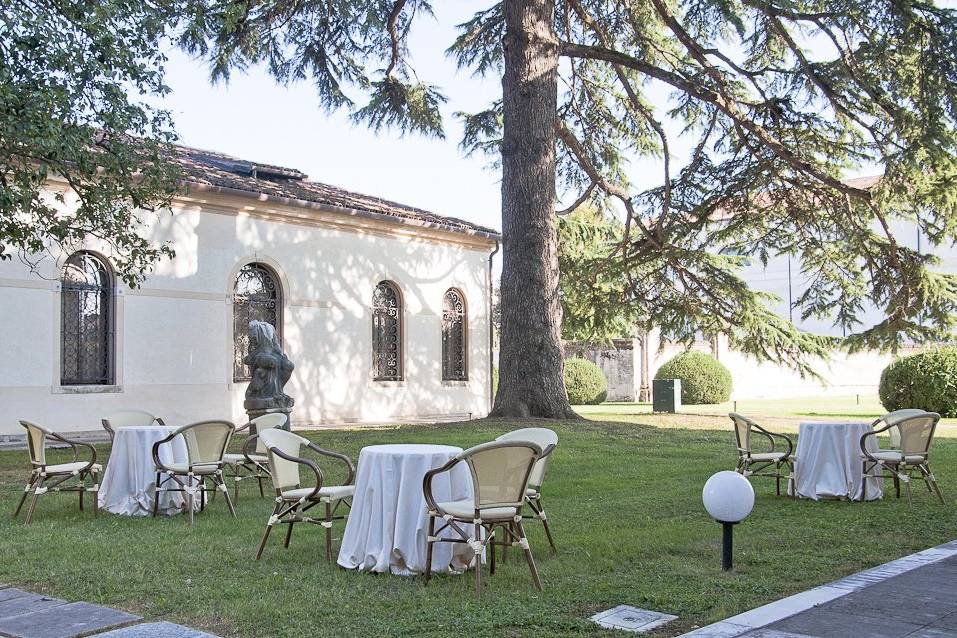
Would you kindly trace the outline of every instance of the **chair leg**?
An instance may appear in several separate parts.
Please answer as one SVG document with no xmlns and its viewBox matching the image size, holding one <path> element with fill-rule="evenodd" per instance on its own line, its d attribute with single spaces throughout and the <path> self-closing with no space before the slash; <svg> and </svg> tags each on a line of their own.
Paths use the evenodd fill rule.
<svg viewBox="0 0 957 638">
<path fill-rule="evenodd" d="M 474 557 L 475 567 L 475 595 L 476 599 L 479 599 L 481 595 L 481 575 L 482 569 L 481 556 L 481 552 L 476 552 Z M 481 540 L 482 529 L 481 524 L 475 523 L 474 528 L 475 540 Z"/>
<path fill-rule="evenodd" d="M 277 503 L 268 522 L 256 554 L 256 560 L 260 559 L 263 552 L 272 529 L 276 521 L 275 517 L 281 509 L 281 503 Z"/>
<path fill-rule="evenodd" d="M 155 518 L 158 514 L 159 504 L 161 489 L 161 473 L 157 472 L 155 485 L 154 490 L 154 499 L 152 512 L 152 516 Z"/>
<path fill-rule="evenodd" d="M 284 542 L 284 549 L 289 547 L 294 526 L 295 522 L 289 522 Z"/>
<path fill-rule="evenodd" d="M 32 520 L 40 493 L 44 480 L 41 477 L 37 482 L 34 488 L 31 503 L 26 515 L 25 524 L 31 524 Z"/>
<path fill-rule="evenodd" d="M 229 510 L 233 518 L 237 516 L 235 508 L 229 495 L 229 491 L 225 484 L 223 476 L 220 472 L 214 473 L 212 479 L 215 484 L 223 494 Z"/>
<path fill-rule="evenodd" d="M 79 492 L 79 509 L 81 512 L 84 511 L 84 499 L 85 485 L 85 481 L 80 480 L 78 484 Z"/>
<path fill-rule="evenodd" d="M 938 482 L 929 469 L 929 466 L 925 465 L 919 466 L 921 471 L 924 475 L 925 481 L 930 489 L 936 494 L 942 505 L 945 505 L 945 500 Z"/>
<path fill-rule="evenodd" d="M 528 502 L 535 515 L 540 519 L 543 525 L 545 533 L 551 549 L 553 553 L 558 552 L 552 536 L 546 514 L 540 497 L 533 499 L 529 499 Z"/>
<path fill-rule="evenodd" d="M 327 563 L 332 561 L 332 509 L 330 501 L 326 501 L 325 506 L 325 524 L 323 525 L 325 533 L 325 550 Z"/>
<path fill-rule="evenodd" d="M 515 522 L 519 533 L 519 541 L 524 550 L 529 567 L 532 574 L 534 585 L 541 592 L 543 589 L 539 574 L 533 558 L 531 550 L 522 524 L 520 520 Z"/>
<path fill-rule="evenodd" d="M 17 506 L 13 514 L 13 518 L 16 519 L 33 487 L 34 483 L 34 479 L 31 477 L 30 481 L 25 487 L 22 494 Z"/>
<path fill-rule="evenodd" d="M 93 478 L 94 486 L 92 490 L 93 494 L 93 513 L 95 519 L 98 515 L 99 507 L 98 500 L 99 482 L 99 478 L 97 473 L 93 473 L 92 478 Z"/>
<path fill-rule="evenodd" d="M 862 484 L 860 502 L 866 502 L 866 495 L 868 479 L 868 473 L 867 462 L 863 460 L 862 465 Z"/>
<path fill-rule="evenodd" d="M 780 473 L 781 469 L 781 464 L 779 462 L 775 464 L 776 482 L 776 495 L 779 496 L 781 495 L 781 477 Z"/>
<path fill-rule="evenodd" d="M 496 570 L 496 546 L 494 541 L 494 537 L 495 525 L 489 531 L 489 539 L 488 546 L 490 553 L 490 575 L 494 575 Z"/>
<path fill-rule="evenodd" d="M 433 540 L 435 525 L 435 518 L 430 513 L 429 518 L 427 541 L 426 561 L 425 570 L 425 582 L 428 583 L 431 577 L 432 569 L 432 560 L 434 540 Z"/>
<path fill-rule="evenodd" d="M 260 474 L 258 474 L 257 477 L 258 484 L 261 497 L 262 498 L 266 497 L 265 496 L 263 486 L 263 476 Z"/>
</svg>

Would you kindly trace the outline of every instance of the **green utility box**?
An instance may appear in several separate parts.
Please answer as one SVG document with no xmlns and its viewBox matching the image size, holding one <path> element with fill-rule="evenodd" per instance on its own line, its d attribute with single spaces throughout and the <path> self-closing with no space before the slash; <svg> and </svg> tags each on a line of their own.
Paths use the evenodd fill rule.
<svg viewBox="0 0 957 638">
<path fill-rule="evenodd" d="M 681 407 L 681 379 L 655 379 L 653 382 L 653 412 L 660 412 L 675 413 L 679 411 Z"/>
</svg>

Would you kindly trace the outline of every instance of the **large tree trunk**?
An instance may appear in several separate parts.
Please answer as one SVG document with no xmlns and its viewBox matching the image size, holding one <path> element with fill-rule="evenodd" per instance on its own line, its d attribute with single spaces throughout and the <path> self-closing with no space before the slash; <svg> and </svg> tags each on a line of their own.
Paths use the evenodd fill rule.
<svg viewBox="0 0 957 638">
<path fill-rule="evenodd" d="M 554 28 L 554 0 L 505 0 L 505 70 L 503 79 L 504 127 L 502 148 L 503 168 L 502 196 L 503 264 L 501 288 L 502 324 L 499 384 L 491 416 L 577 418 L 567 399 L 563 378 L 563 356 L 560 336 L 561 314 L 555 205 L 555 137 L 558 51 Z"/>
</svg>

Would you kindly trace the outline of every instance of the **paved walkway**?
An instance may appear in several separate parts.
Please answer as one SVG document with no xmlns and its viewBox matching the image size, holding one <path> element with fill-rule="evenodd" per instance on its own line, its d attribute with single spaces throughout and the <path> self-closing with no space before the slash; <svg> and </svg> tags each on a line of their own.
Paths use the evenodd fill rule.
<svg viewBox="0 0 957 638">
<path fill-rule="evenodd" d="M 773 603 L 691 632 L 684 636 L 699 638 L 853 638 L 860 637 L 883 638 L 957 638 L 957 541 L 953 541 Z"/>
<path fill-rule="evenodd" d="M 98 605 L 82 602 L 72 602 L 31 593 L 17 588 L 0 585 L 0 636 L 10 638 L 218 638 L 213 635 L 168 622 L 146 622 L 139 616 Z"/>
</svg>

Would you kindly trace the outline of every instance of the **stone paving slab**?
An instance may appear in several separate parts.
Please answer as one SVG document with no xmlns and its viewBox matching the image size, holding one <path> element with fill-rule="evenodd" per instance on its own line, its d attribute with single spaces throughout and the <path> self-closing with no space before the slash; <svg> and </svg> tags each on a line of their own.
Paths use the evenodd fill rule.
<svg viewBox="0 0 957 638">
<path fill-rule="evenodd" d="M 84 602 L 77 602 L 58 605 L 37 611 L 0 619 L 0 634 L 14 638 L 79 638 L 95 632 L 114 628 L 140 620 L 141 617 L 109 608 Z"/>
<path fill-rule="evenodd" d="M 31 593 L 20 590 L 16 590 L 19 595 L 14 596 L 0 602 L 0 631 L 2 631 L 3 623 L 4 619 L 15 617 L 25 614 L 41 611 L 53 607 L 64 605 L 67 601 L 59 599 Z"/>
<path fill-rule="evenodd" d="M 183 626 L 167 622 L 154 622 L 141 624 L 114 630 L 104 633 L 97 634 L 90 638 L 219 638 L 213 635 Z"/>
</svg>

